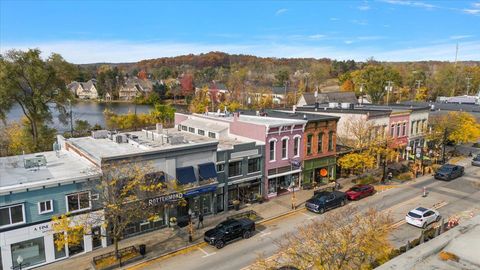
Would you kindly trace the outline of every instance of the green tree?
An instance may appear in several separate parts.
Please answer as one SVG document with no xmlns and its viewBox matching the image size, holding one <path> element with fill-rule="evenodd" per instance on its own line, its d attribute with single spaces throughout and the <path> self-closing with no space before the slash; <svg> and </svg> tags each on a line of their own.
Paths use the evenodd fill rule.
<svg viewBox="0 0 480 270">
<path fill-rule="evenodd" d="M 170 125 L 172 122 L 175 116 L 175 111 L 176 111 L 174 107 L 170 105 L 154 104 L 154 109 L 150 111 L 152 118 L 156 120 L 156 121 L 165 125 Z"/>
<path fill-rule="evenodd" d="M 275 85 L 278 86 L 282 86 L 287 82 L 289 81 L 290 73 L 289 75 L 289 71 L 287 68 L 283 68 L 279 70 L 278 70 L 275 75 Z"/>
<path fill-rule="evenodd" d="M 360 87 L 360 85 L 364 84 L 366 93 L 370 95 L 373 103 L 377 103 L 381 101 L 387 93 L 385 88 L 388 84 L 388 80 L 392 82 L 394 86 L 401 86 L 402 79 L 398 71 L 395 70 L 391 67 L 378 64 L 370 64 L 365 67 L 359 70 L 357 70 L 351 73 L 351 76 L 356 87 Z M 357 91 L 360 89 L 356 89 Z"/>
<path fill-rule="evenodd" d="M 71 98 L 71 93 L 66 89 L 66 85 L 76 74 L 71 74 L 75 69 L 72 65 L 63 60 L 61 56 L 57 54 L 52 54 L 48 59 L 44 60 L 40 57 L 41 52 L 37 49 L 31 49 L 27 51 L 22 51 L 12 50 L 0 56 L 0 82 L 0 117 L 5 118 L 6 114 L 14 104 L 18 104 L 21 108 L 25 116 L 30 127 L 29 129 L 34 147 L 33 151 L 38 151 L 42 149 L 42 138 L 40 138 L 44 125 L 52 121 L 51 105 L 52 106 L 59 112 L 61 121 L 66 123 L 66 116 L 67 114 L 65 105 L 68 99 Z"/>
</svg>

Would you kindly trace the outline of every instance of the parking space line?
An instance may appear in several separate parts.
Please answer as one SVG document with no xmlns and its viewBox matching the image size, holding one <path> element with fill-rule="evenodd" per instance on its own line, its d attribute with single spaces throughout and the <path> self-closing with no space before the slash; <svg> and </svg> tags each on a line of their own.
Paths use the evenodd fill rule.
<svg viewBox="0 0 480 270">
<path fill-rule="evenodd" d="M 202 256 L 202 258 L 205 258 L 210 256 L 216 254 L 216 252 L 209 253 L 205 251 L 205 250 L 200 247 L 197 248 L 206 255 Z"/>
<path fill-rule="evenodd" d="M 264 237 L 271 234 L 271 232 L 262 232 L 264 231 L 260 232 L 261 233 L 260 237 Z"/>
</svg>

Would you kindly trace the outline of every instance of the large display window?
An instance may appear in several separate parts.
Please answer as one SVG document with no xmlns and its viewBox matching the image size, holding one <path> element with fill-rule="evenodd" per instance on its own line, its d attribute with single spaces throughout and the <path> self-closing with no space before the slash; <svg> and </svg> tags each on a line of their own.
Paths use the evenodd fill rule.
<svg viewBox="0 0 480 270">
<path fill-rule="evenodd" d="M 45 238 L 41 237 L 37 238 L 12 244 L 11 247 L 11 251 L 13 266 L 14 269 L 21 268 L 17 261 L 23 261 L 21 267 L 29 267 L 37 265 L 46 262 L 44 239 Z"/>
</svg>

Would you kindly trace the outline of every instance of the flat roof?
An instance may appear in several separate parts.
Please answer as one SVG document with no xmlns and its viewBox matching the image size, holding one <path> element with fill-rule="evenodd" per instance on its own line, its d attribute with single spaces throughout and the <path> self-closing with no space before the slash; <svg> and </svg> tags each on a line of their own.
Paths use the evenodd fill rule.
<svg viewBox="0 0 480 270">
<path fill-rule="evenodd" d="M 16 191 L 24 189 L 58 184 L 71 181 L 82 180 L 89 178 L 101 177 L 101 172 L 97 167 L 88 161 L 68 151 L 62 150 L 57 153 L 53 151 L 36 153 L 32 154 L 20 155 L 0 158 L 0 194 Z M 24 160 L 36 157 L 39 156 L 44 156 L 47 162 L 45 166 L 36 167 L 28 169 L 24 167 Z"/>
<path fill-rule="evenodd" d="M 298 107 L 296 110 L 299 112 L 309 112 L 317 114 L 327 114 L 331 113 L 350 114 L 363 114 L 368 115 L 373 117 L 378 116 L 388 116 L 393 111 L 391 110 L 383 109 L 383 110 L 360 107 L 355 107 L 354 109 L 346 108 L 331 108 L 327 106 L 321 106 L 324 104 L 320 104 L 320 106 L 317 110 L 314 106 L 306 106 Z"/>
<path fill-rule="evenodd" d="M 225 130 L 228 129 L 228 124 L 224 124 L 213 121 L 212 120 L 208 121 L 208 120 L 204 121 L 203 119 L 187 119 L 181 122 L 181 124 L 187 126 L 205 130 L 215 132 L 220 132 Z"/>
<path fill-rule="evenodd" d="M 297 119 L 311 121 L 322 121 L 337 120 L 341 118 L 337 116 L 336 116 L 321 114 L 317 114 L 302 112 L 285 111 L 277 110 L 270 110 L 266 112 L 268 117 L 269 116 L 283 118 L 293 119 Z"/>
<path fill-rule="evenodd" d="M 174 128 L 164 129 L 161 134 L 156 133 L 156 130 L 148 130 L 129 132 L 123 132 L 118 134 L 127 135 L 131 138 L 125 143 L 118 143 L 108 138 L 95 139 L 91 136 L 87 137 L 73 138 L 68 139 L 67 142 L 69 142 L 99 161 L 103 158 L 110 158 L 127 155 L 155 152 L 165 150 L 171 150 L 186 147 L 216 144 L 217 142 L 215 139 L 186 132 L 181 132 Z"/>
<path fill-rule="evenodd" d="M 263 125 L 270 127 L 288 125 L 297 124 L 302 125 L 308 122 L 306 120 L 290 119 L 274 117 L 266 116 L 248 115 L 244 114 L 240 114 L 238 121 L 253 123 Z"/>
</svg>

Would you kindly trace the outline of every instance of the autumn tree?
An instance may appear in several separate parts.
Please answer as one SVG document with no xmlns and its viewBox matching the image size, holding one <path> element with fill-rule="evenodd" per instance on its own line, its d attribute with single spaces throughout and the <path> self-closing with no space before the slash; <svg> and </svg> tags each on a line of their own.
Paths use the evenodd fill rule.
<svg viewBox="0 0 480 270">
<path fill-rule="evenodd" d="M 161 123 L 170 127 L 172 123 L 174 118 L 175 112 L 176 111 L 174 107 L 170 105 L 154 104 L 154 109 L 149 112 L 151 116 L 157 123 Z"/>
<path fill-rule="evenodd" d="M 209 94 L 209 90 L 208 86 L 205 86 L 196 92 L 194 99 L 191 102 L 189 108 L 190 112 L 195 113 L 203 113 L 207 111 L 211 103 L 211 100 Z"/>
<path fill-rule="evenodd" d="M 26 51 L 11 50 L 0 56 L 0 118 L 5 119 L 7 112 L 11 109 L 14 104 L 18 104 L 27 120 L 29 126 L 29 130 L 33 143 L 33 151 L 40 151 L 44 149 L 41 143 L 41 128 L 47 124 L 52 122 L 52 105 L 59 113 L 59 119 L 65 124 L 67 115 L 66 104 L 68 99 L 73 98 L 71 93 L 67 90 L 66 85 L 75 74 L 71 74 L 75 69 L 72 65 L 68 63 L 58 54 L 52 54 L 48 59 L 44 60 L 40 57 L 41 52 L 37 49 L 31 49 Z"/>
<path fill-rule="evenodd" d="M 290 74 L 289 75 L 289 70 L 285 68 L 278 70 L 275 75 L 275 85 L 278 86 L 284 86 L 287 81 L 288 83 Z"/>
<path fill-rule="evenodd" d="M 193 75 L 189 73 L 185 73 L 180 79 L 181 92 L 183 96 L 190 96 L 194 94 L 194 90 L 195 90 L 194 84 Z"/>
<path fill-rule="evenodd" d="M 358 172 L 363 173 L 366 169 L 370 169 L 374 167 L 375 165 L 375 157 L 371 155 L 366 151 L 358 153 L 352 152 L 354 153 L 349 153 L 338 159 L 337 163 L 342 169 L 351 171 L 353 173 Z"/>
<path fill-rule="evenodd" d="M 385 66 L 380 64 L 370 64 L 365 67 L 359 70 L 354 71 L 351 73 L 351 77 L 356 87 L 360 87 L 361 84 L 365 85 L 366 93 L 370 95 L 373 103 L 378 103 L 383 100 L 387 93 L 385 88 L 388 84 L 388 81 L 390 81 L 396 86 L 401 86 L 401 78 L 400 74 L 396 70 L 389 66 Z"/>
<path fill-rule="evenodd" d="M 119 242 L 123 239 L 124 231 L 129 224 L 142 220 L 147 220 L 154 221 L 162 218 L 157 213 L 161 212 L 158 207 L 163 208 L 165 205 L 153 205 L 149 204 L 148 199 L 156 196 L 182 191 L 177 185 L 176 181 L 167 182 L 162 179 L 162 172 L 157 171 L 151 164 L 137 161 L 124 161 L 120 162 L 115 162 L 102 165 L 102 175 L 100 181 L 97 185 L 91 187 L 92 190 L 100 196 L 96 202 L 100 205 L 95 209 L 101 209 L 102 212 L 95 211 L 87 213 L 80 218 L 73 216 L 69 213 L 53 218 L 52 223 L 53 230 L 60 235 L 55 241 L 55 245 L 58 249 L 62 249 L 66 244 L 77 245 L 83 240 L 82 234 L 92 234 L 92 227 L 100 225 L 106 229 L 108 235 L 113 241 L 116 258 L 119 259 Z M 181 200 L 174 203 L 184 204 L 185 202 Z"/>
<path fill-rule="evenodd" d="M 250 269 L 274 270 L 286 265 L 294 266 L 300 270 L 315 269 L 344 270 L 371 269 L 387 261 L 392 250 L 392 247 L 388 238 L 391 231 L 391 224 L 392 220 L 389 215 L 374 209 L 359 212 L 357 208 L 346 206 L 336 211 L 327 213 L 327 217 L 320 220 L 314 220 L 298 228 L 295 232 L 286 234 L 277 244 L 278 248 L 278 253 L 269 258 L 260 257 Z"/>
</svg>

